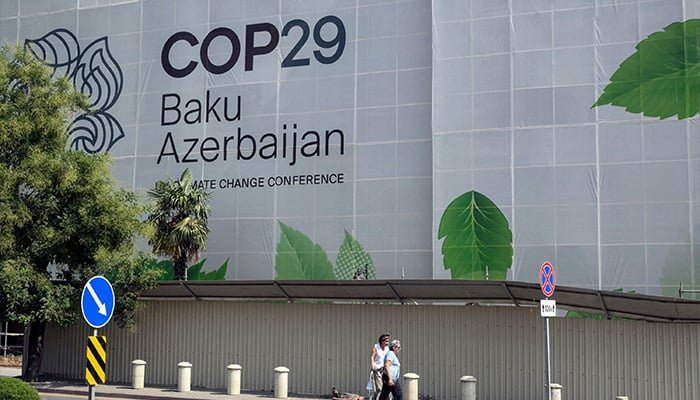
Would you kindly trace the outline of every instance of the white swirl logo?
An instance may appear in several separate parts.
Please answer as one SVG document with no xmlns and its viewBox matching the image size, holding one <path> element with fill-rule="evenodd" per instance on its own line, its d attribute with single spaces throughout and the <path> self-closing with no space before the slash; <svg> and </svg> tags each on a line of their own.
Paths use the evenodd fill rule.
<svg viewBox="0 0 700 400">
<path fill-rule="evenodd" d="M 71 79 L 76 89 L 88 97 L 91 111 L 77 115 L 69 126 L 69 142 L 70 147 L 92 154 L 109 151 L 113 145 L 124 137 L 124 132 L 119 122 L 108 111 L 117 101 L 121 93 L 123 85 L 123 75 L 119 65 L 110 52 L 106 36 L 94 40 L 82 52 L 76 36 L 67 29 L 60 28 L 52 31 L 37 39 L 27 39 L 24 44 L 40 59 L 53 69 L 54 75 Z"/>
</svg>

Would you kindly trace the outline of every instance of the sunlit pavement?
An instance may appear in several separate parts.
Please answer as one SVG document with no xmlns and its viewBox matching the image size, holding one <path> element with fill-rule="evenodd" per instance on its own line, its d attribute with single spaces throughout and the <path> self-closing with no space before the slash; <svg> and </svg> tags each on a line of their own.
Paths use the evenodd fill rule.
<svg viewBox="0 0 700 400">
<path fill-rule="evenodd" d="M 273 392 L 244 392 L 238 395 L 228 395 L 224 389 L 195 388 L 188 392 L 178 392 L 175 387 L 159 387 L 139 389 L 138 390 L 126 385 L 114 385 L 107 384 L 95 386 L 95 394 L 96 400 L 105 399 L 195 399 L 218 399 L 257 400 L 274 399 Z M 88 387 L 85 383 L 77 382 L 49 381 L 47 382 L 37 382 L 32 384 L 39 392 L 42 398 L 47 400 L 63 398 L 88 398 Z M 21 369 L 15 368 L 0 367 L 0 376 L 21 377 Z M 290 393 L 288 400 L 301 400 L 320 399 L 324 396 L 312 395 L 299 395 Z"/>
</svg>

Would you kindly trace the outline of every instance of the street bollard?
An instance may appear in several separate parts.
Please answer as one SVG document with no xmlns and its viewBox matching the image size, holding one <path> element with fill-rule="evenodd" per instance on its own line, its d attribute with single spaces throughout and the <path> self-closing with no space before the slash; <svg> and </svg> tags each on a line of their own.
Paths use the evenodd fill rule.
<svg viewBox="0 0 700 400">
<path fill-rule="evenodd" d="M 419 375 L 412 373 L 407 373 L 403 375 L 403 384 L 405 389 L 403 390 L 404 394 L 406 400 L 418 400 L 418 385 Z"/>
<path fill-rule="evenodd" d="M 460 378 L 461 384 L 461 400 L 476 400 L 476 385 L 477 379 L 472 376 L 463 376 Z"/>
<path fill-rule="evenodd" d="M 240 394 L 241 378 L 241 373 L 242 367 L 237 364 L 232 364 L 227 366 L 228 373 L 228 377 L 227 394 L 230 395 L 236 395 Z"/>
<path fill-rule="evenodd" d="M 132 361 L 132 389 L 143 389 L 144 387 L 145 373 L 145 369 L 146 361 L 139 359 Z"/>
<path fill-rule="evenodd" d="M 623 396 L 619 395 L 615 397 L 615 400 L 628 400 L 628 396 Z"/>
<path fill-rule="evenodd" d="M 281 366 L 274 369 L 275 374 L 274 395 L 275 398 L 288 398 L 288 377 L 289 369 L 285 367 Z"/>
<path fill-rule="evenodd" d="M 178 392 L 189 392 L 191 389 L 191 372 L 192 364 L 188 362 L 180 362 L 178 365 Z"/>
<path fill-rule="evenodd" d="M 551 383 L 551 400 L 561 400 L 562 385 L 555 383 Z"/>
</svg>

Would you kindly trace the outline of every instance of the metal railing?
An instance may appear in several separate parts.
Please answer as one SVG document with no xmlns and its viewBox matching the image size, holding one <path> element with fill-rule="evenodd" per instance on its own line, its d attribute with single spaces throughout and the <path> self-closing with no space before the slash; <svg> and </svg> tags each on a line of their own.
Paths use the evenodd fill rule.
<svg viewBox="0 0 700 400">
<path fill-rule="evenodd" d="M 17 333 L 9 332 L 9 322 L 5 322 L 0 325 L 2 329 L 0 332 L 0 349 L 2 352 L 3 357 L 7 357 L 8 353 L 13 354 L 22 354 L 23 345 L 21 344 L 8 344 L 8 339 L 11 337 L 23 337 L 25 333 Z M 24 341 L 19 341 L 21 343 Z"/>
</svg>

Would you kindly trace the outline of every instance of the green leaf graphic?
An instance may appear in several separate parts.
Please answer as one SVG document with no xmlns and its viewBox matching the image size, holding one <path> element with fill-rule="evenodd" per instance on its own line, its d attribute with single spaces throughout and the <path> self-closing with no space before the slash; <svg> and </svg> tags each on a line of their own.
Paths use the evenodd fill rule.
<svg viewBox="0 0 700 400">
<path fill-rule="evenodd" d="M 663 266 L 662 275 L 659 280 L 663 296 L 674 297 L 678 297 L 681 284 L 684 290 L 688 290 L 691 292 L 682 293 L 682 298 L 698 300 L 700 296 L 698 280 L 694 277 L 699 276 L 698 260 L 693 267 L 691 253 L 691 249 L 684 246 L 669 246 L 667 254 Z M 676 236 L 674 242 L 691 242 L 690 236 L 686 234 Z M 695 251 L 697 252 L 697 244 Z"/>
<path fill-rule="evenodd" d="M 164 271 L 160 276 L 159 281 L 169 281 L 174 280 L 174 269 L 173 262 L 168 260 L 159 260 L 153 259 L 148 263 L 148 268 L 158 269 Z"/>
<path fill-rule="evenodd" d="M 505 217 L 500 210 L 489 198 L 475 191 L 470 191 L 459 196 L 449 204 L 441 219 L 438 231 L 438 239 L 445 238 L 442 247 L 443 261 L 445 269 L 451 269 L 452 279 L 486 279 L 487 268 L 489 279 L 500 280 L 505 280 L 507 271 L 511 267 L 513 254 L 512 241 L 512 234 Z"/>
<path fill-rule="evenodd" d="M 357 273 L 362 274 L 363 279 L 376 279 L 376 271 L 372 259 L 359 242 L 345 229 L 344 240 L 339 250 L 336 260 L 336 265 L 335 274 L 338 279 L 345 280 L 354 279 Z M 365 275 L 366 268 L 366 277 Z"/>
<path fill-rule="evenodd" d="M 693 19 L 683 22 L 676 22 L 640 41 L 636 47 L 637 51 L 624 61 L 610 79 L 609 83 L 593 107 L 609 104 L 622 107 L 632 113 L 642 113 L 646 116 L 664 119 L 677 114 L 679 120 L 692 117 L 700 111 L 700 19 Z"/>
<path fill-rule="evenodd" d="M 189 280 L 199 280 L 200 273 L 204 263 L 206 259 L 204 259 L 198 263 L 188 267 L 186 275 L 188 281 Z"/>
<path fill-rule="evenodd" d="M 194 281 L 215 280 L 225 280 L 225 276 L 227 270 L 228 258 L 218 269 L 207 272 L 202 271 L 203 266 L 206 262 L 206 259 L 202 259 L 202 261 L 194 265 L 189 267 L 187 271 L 187 276 L 188 280 Z"/>
<path fill-rule="evenodd" d="M 227 269 L 229 259 L 227 258 L 225 262 L 217 269 L 209 272 L 200 272 L 197 280 L 225 280 Z M 203 263 L 207 260 L 203 260 Z"/>
<path fill-rule="evenodd" d="M 209 272 L 202 272 L 202 269 L 207 259 L 202 259 L 200 262 L 187 268 L 187 278 L 189 281 L 204 280 L 225 280 L 226 273 L 227 269 L 228 259 L 217 269 Z M 159 261 L 154 259 L 149 263 L 148 268 L 158 269 L 164 271 L 158 280 L 161 281 L 169 281 L 174 280 L 174 269 L 173 262 L 169 260 L 161 260 Z"/>
<path fill-rule="evenodd" d="M 306 235 L 280 222 L 281 232 L 276 254 L 275 263 L 276 279 L 283 280 L 298 280 L 305 279 L 312 280 L 335 279 L 332 266 L 325 251 L 318 244 L 314 244 Z"/>
</svg>

